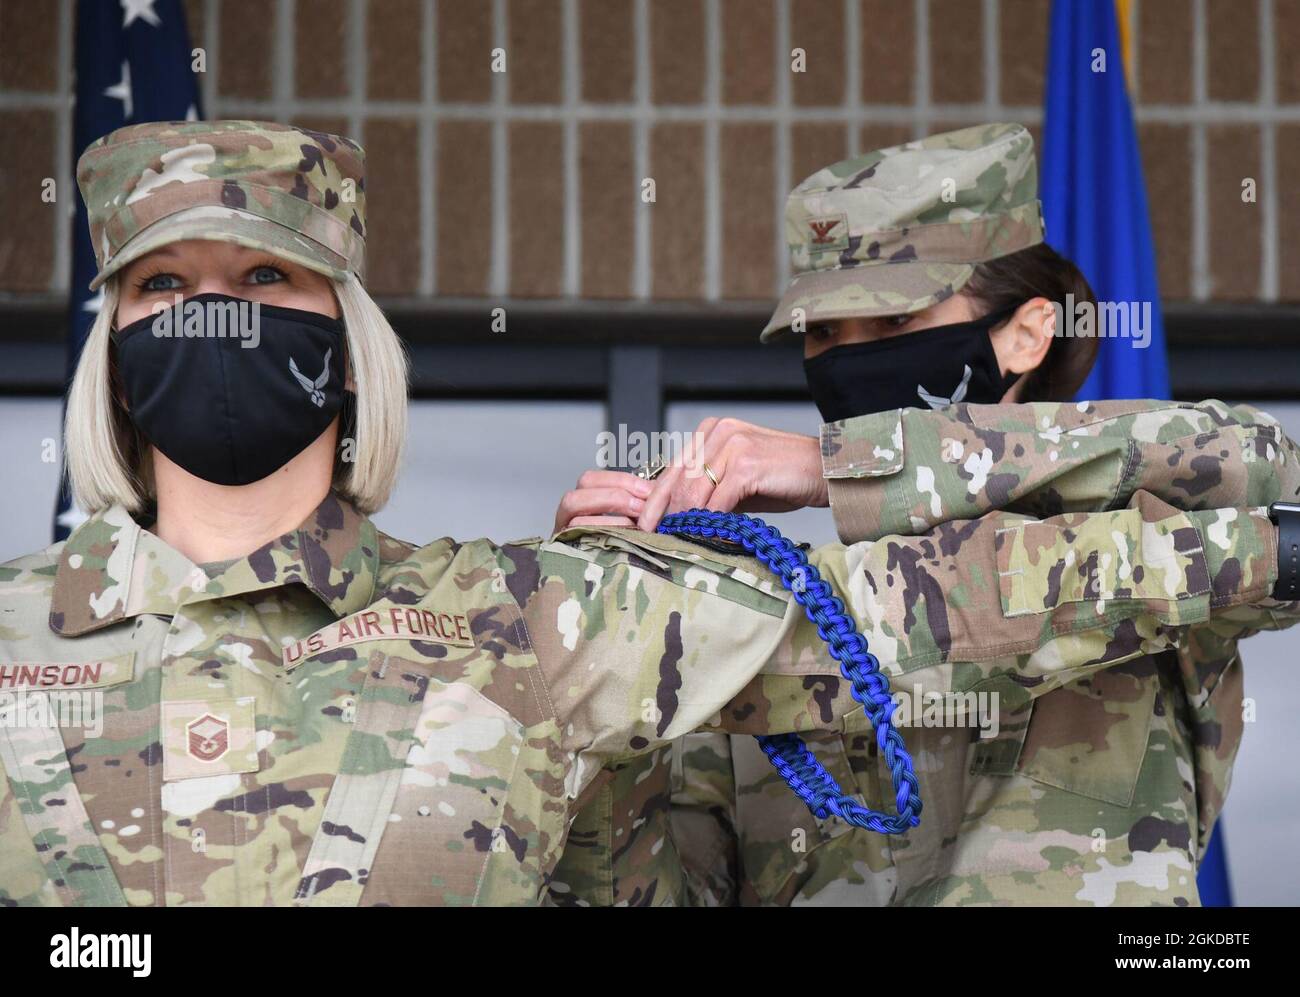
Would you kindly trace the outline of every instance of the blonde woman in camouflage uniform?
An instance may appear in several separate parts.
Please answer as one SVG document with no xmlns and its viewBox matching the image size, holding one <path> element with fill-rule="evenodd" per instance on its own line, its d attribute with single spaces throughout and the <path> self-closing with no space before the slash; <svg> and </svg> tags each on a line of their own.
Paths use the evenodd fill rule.
<svg viewBox="0 0 1300 997">
<path fill-rule="evenodd" d="M 791 192 L 786 225 L 797 275 L 762 338 L 803 331 L 810 385 L 825 419 L 821 441 L 729 420 L 708 420 L 694 464 L 708 463 L 718 481 L 670 468 L 650 490 L 629 476 L 591 471 L 562 504 L 556 522 L 654 527 L 664 510 L 700 506 L 763 511 L 829 505 L 845 543 L 933 531 L 944 522 L 1009 512 L 1045 517 L 1066 529 L 1035 527 L 1023 564 L 1059 560 L 1066 568 L 1022 601 L 1005 575 L 1002 605 L 985 620 L 987 650 L 994 650 L 1012 619 L 1046 619 L 1067 602 L 1109 612 L 1161 551 L 1140 540 L 1123 556 L 1090 560 L 1077 546 L 1118 509 L 1260 507 L 1300 499 L 1300 453 L 1272 418 L 1249 407 L 1148 401 L 1067 404 L 1090 370 L 1099 338 L 1054 338 L 1051 302 L 1096 302 L 1081 273 L 1043 243 L 1031 138 L 1018 126 L 989 124 L 871 153 L 821 170 Z M 1223 803 L 1242 730 L 1242 672 L 1236 640 L 1295 615 L 1295 603 L 1180 626 L 1175 643 L 1155 655 L 1134 647 L 1122 666 L 1052 686 L 1003 686 L 997 738 L 983 739 L 973 727 L 906 727 L 928 806 L 921 826 L 898 838 L 884 839 L 798 807 L 750 738 L 697 734 L 684 739 L 671 763 L 634 778 L 639 800 L 672 798 L 671 823 L 661 820 L 685 868 L 663 871 L 663 879 L 687 878 L 692 902 L 729 904 L 1197 903 L 1195 870 Z M 888 792 L 889 775 L 869 735 L 825 733 L 808 739 L 823 765 L 873 806 Z M 636 864 L 614 865 L 610 878 L 639 884 L 659 874 L 641 847 Z M 929 563 L 938 585 L 952 551 L 942 542 Z M 909 627 L 935 630 L 937 620 L 917 607 Z M 1200 537 L 1207 550 L 1217 543 L 1213 527 Z"/>
</svg>

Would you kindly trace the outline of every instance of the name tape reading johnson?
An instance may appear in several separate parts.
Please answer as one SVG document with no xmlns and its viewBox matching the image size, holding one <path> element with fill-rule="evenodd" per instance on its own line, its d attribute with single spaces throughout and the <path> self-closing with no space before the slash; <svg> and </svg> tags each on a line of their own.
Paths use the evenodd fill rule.
<svg viewBox="0 0 1300 997">
<path fill-rule="evenodd" d="M 102 689 L 124 683 L 132 679 L 134 651 L 111 658 L 79 663 L 57 662 L 0 662 L 0 691 L 15 690 L 33 691 L 46 690 L 77 690 Z"/>
</svg>

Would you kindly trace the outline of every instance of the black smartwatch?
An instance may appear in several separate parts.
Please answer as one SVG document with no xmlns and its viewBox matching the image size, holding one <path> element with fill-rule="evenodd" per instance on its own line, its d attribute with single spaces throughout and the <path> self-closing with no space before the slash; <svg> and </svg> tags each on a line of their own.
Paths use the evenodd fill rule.
<svg viewBox="0 0 1300 997">
<path fill-rule="evenodd" d="M 1278 529 L 1278 578 L 1272 594 L 1273 599 L 1284 601 L 1300 601 L 1300 503 L 1277 502 L 1270 505 L 1269 518 Z"/>
</svg>

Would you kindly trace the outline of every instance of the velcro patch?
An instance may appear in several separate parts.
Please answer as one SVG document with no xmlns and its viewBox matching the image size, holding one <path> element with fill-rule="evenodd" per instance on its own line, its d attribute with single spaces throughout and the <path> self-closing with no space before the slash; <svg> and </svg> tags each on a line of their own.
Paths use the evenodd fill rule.
<svg viewBox="0 0 1300 997">
<path fill-rule="evenodd" d="M 805 237 L 810 251 L 814 253 L 834 251 L 838 252 L 847 249 L 849 244 L 849 234 L 847 216 L 843 214 L 838 214 L 806 219 L 805 224 Z"/>
<path fill-rule="evenodd" d="M 0 662 L 0 691 L 46 691 L 102 689 L 130 681 L 133 675 L 134 651 L 114 657 L 78 663 L 60 662 Z"/>
<path fill-rule="evenodd" d="M 466 616 L 412 607 L 389 607 L 363 611 L 329 624 L 302 640 L 286 645 L 282 653 L 284 668 L 290 671 L 305 658 L 331 649 L 374 640 L 416 640 L 471 649 L 475 646 Z"/>
<path fill-rule="evenodd" d="M 259 768 L 256 734 L 255 701 L 252 696 L 236 699 L 165 701 L 160 704 L 164 753 L 164 782 L 208 776 L 256 772 Z"/>
</svg>

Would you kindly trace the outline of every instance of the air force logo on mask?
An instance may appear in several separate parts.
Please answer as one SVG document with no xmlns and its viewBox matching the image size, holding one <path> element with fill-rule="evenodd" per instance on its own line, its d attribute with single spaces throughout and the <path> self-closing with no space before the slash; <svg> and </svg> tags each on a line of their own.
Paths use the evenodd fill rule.
<svg viewBox="0 0 1300 997">
<path fill-rule="evenodd" d="M 305 391 L 309 393 L 311 401 L 318 407 L 323 407 L 325 399 L 324 393 L 320 390 L 328 382 L 332 352 L 332 348 L 326 352 L 321 373 L 314 381 L 301 373 L 292 356 L 289 361 L 289 368 L 291 372 Z"/>
<path fill-rule="evenodd" d="M 917 389 L 918 396 L 929 405 L 931 409 L 937 410 L 959 403 L 965 399 L 972 374 L 970 365 L 965 365 L 963 377 L 950 398 L 933 395 L 926 391 L 924 387 L 918 384 Z"/>
</svg>

